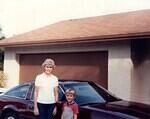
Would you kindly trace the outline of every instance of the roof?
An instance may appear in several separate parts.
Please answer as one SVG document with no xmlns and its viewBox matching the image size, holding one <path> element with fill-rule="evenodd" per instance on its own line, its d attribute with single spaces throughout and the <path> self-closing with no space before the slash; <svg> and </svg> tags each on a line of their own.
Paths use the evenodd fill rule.
<svg viewBox="0 0 150 119">
<path fill-rule="evenodd" d="M 8 47 L 27 46 L 46 44 L 72 43 L 86 42 L 103 41 L 121 40 L 125 38 L 130 38 L 147 36 L 148 38 L 150 35 L 150 9 L 148 10 L 143 10 L 124 13 L 115 14 L 100 16 L 85 18 L 69 20 L 67 20 L 52 24 L 45 27 L 28 32 L 23 34 L 17 35 L 13 37 L 5 39 L 0 41 L 0 47 Z"/>
</svg>

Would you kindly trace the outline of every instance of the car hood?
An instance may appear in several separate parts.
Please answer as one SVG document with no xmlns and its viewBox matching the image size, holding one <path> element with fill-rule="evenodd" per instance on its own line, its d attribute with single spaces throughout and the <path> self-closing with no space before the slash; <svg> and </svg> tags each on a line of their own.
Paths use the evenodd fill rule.
<svg viewBox="0 0 150 119">
<path fill-rule="evenodd" d="M 110 112 L 113 114 L 123 114 L 131 116 L 136 117 L 139 119 L 150 119 L 150 105 L 140 103 L 128 101 L 118 101 L 114 102 L 110 102 L 105 104 L 106 105 L 100 104 L 96 104 L 90 105 L 85 108 L 87 108 L 98 111 L 98 110 L 102 110 Z"/>
</svg>

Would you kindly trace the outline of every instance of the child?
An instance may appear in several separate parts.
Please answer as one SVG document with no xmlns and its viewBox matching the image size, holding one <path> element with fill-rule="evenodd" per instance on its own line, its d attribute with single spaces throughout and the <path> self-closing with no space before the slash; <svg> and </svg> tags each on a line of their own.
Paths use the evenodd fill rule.
<svg viewBox="0 0 150 119">
<path fill-rule="evenodd" d="M 79 112 L 78 105 L 74 100 L 75 98 L 75 90 L 74 90 L 70 88 L 65 91 L 66 100 L 67 100 L 63 105 L 63 107 L 61 119 L 77 119 L 77 116 Z"/>
</svg>

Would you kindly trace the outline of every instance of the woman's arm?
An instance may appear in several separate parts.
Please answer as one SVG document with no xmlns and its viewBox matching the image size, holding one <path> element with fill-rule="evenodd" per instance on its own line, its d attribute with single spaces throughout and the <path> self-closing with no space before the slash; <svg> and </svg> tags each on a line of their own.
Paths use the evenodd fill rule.
<svg viewBox="0 0 150 119">
<path fill-rule="evenodd" d="M 63 119 L 63 113 L 62 111 L 61 119 Z"/>
<path fill-rule="evenodd" d="M 34 113 L 35 115 L 39 115 L 39 113 L 37 105 L 37 99 L 39 91 L 39 87 L 35 86 L 34 97 Z"/>
<path fill-rule="evenodd" d="M 58 87 L 57 85 L 54 89 L 55 102 L 56 104 L 58 101 Z M 57 107 L 56 105 L 53 111 L 54 116 L 57 112 Z"/>
<path fill-rule="evenodd" d="M 77 119 L 77 114 L 74 114 L 73 119 Z"/>
<path fill-rule="evenodd" d="M 54 91 L 55 101 L 57 104 L 58 100 L 58 86 L 56 86 L 55 88 L 54 86 Z"/>
</svg>

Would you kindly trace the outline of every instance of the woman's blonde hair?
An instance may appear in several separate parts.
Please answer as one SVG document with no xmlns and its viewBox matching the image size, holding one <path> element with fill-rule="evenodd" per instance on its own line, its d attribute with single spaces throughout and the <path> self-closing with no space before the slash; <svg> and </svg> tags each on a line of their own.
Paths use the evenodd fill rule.
<svg viewBox="0 0 150 119">
<path fill-rule="evenodd" d="M 55 63 L 53 59 L 49 58 L 45 59 L 46 60 L 42 63 L 42 67 L 49 66 L 50 66 L 54 68 L 55 67 Z"/>
</svg>

